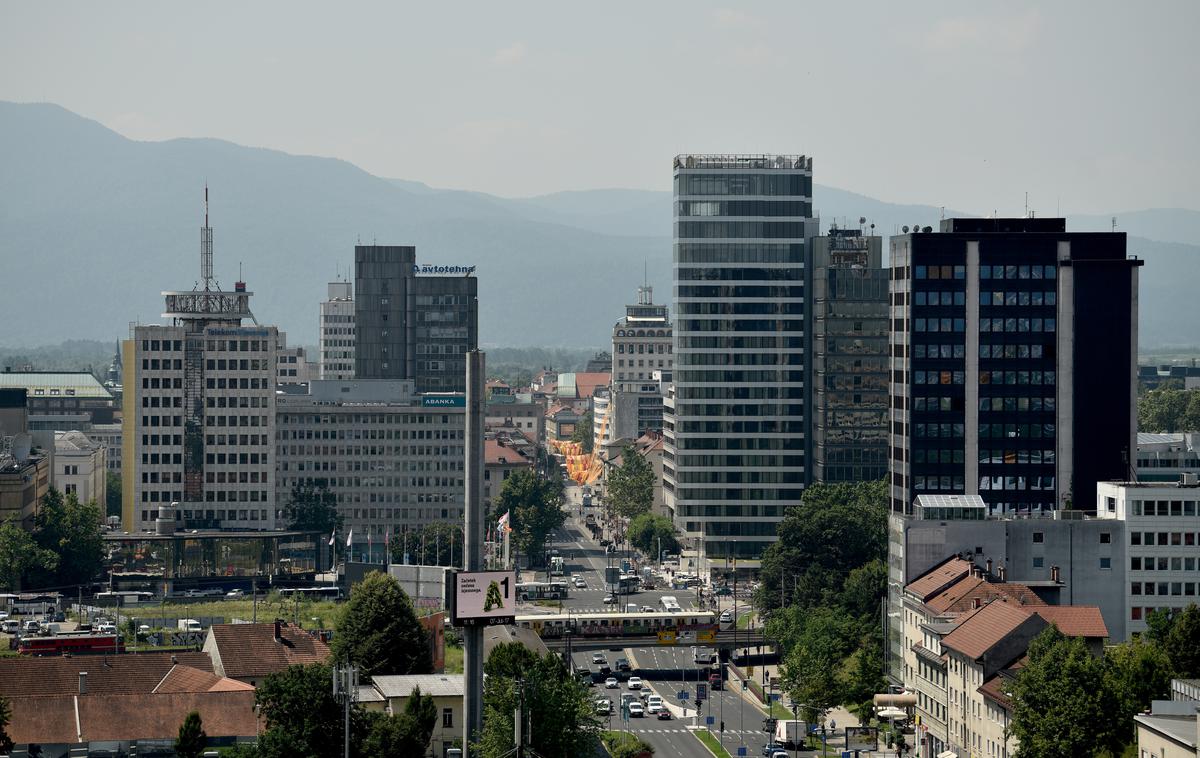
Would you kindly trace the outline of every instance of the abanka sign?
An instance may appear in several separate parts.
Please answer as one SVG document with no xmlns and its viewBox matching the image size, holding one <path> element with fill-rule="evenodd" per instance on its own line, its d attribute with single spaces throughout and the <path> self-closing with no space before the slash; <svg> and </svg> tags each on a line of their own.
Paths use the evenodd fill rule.
<svg viewBox="0 0 1200 758">
<path fill-rule="evenodd" d="M 454 587 L 453 624 L 458 625 L 498 625 L 515 623 L 516 575 L 511 571 L 493 571 L 489 572 L 459 572 L 455 574 Z"/>
</svg>

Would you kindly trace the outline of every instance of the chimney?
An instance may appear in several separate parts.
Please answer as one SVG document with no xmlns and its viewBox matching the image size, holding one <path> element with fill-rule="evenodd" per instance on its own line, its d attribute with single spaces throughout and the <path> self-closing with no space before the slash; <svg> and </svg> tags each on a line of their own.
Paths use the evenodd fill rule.
<svg viewBox="0 0 1200 758">
<path fill-rule="evenodd" d="M 1001 582 L 1004 582 L 1006 579 L 1006 568 L 1002 565 L 997 568 L 998 577 Z"/>
<path fill-rule="evenodd" d="M 82 670 L 78 675 L 78 693 L 82 695 L 87 693 L 87 679 L 88 673 Z"/>
<path fill-rule="evenodd" d="M 1053 565 L 1055 566 L 1051 566 L 1051 580 L 1056 583 L 1059 582 L 1060 571 L 1058 565 Z"/>
<path fill-rule="evenodd" d="M 992 568 L 993 564 L 992 559 L 988 558 L 986 561 L 986 571 L 989 578 L 992 574 Z"/>
<path fill-rule="evenodd" d="M 178 663 L 177 657 L 174 653 L 171 656 L 171 661 L 173 665 L 177 665 Z"/>
<path fill-rule="evenodd" d="M 281 628 L 283 623 L 277 618 L 274 622 L 274 640 L 276 643 L 280 643 L 282 638 Z"/>
</svg>

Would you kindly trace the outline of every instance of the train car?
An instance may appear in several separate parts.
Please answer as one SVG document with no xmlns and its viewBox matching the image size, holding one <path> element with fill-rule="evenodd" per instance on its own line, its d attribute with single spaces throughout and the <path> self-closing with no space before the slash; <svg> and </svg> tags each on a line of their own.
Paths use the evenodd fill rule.
<svg viewBox="0 0 1200 758">
<path fill-rule="evenodd" d="M 517 615 L 516 625 L 535 631 L 542 638 L 557 638 L 563 636 L 569 628 L 573 634 L 582 637 L 596 637 L 647 636 L 663 631 L 685 632 L 716 631 L 718 627 L 714 613 L 702 611 L 683 611 L 676 613 L 652 612 L 559 614 Z"/>
<path fill-rule="evenodd" d="M 99 654 L 124 652 L 124 644 L 116 634 L 89 634 L 67 633 L 52 636 L 20 637 L 17 650 L 20 654 L 38 656 L 70 654 Z"/>
</svg>

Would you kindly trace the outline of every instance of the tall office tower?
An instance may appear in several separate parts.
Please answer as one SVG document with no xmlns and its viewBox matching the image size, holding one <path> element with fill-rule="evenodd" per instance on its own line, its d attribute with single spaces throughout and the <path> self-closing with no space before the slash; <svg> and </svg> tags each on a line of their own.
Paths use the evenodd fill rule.
<svg viewBox="0 0 1200 758">
<path fill-rule="evenodd" d="M 1127 259 L 1124 233 L 1066 233 L 1064 218 L 943 219 L 940 234 L 927 228 L 891 238 L 892 293 L 891 508 L 895 513 L 910 513 L 917 494 L 980 494 L 991 514 L 1051 512 L 1069 505 L 1088 512 L 1094 508 L 1097 481 L 1129 479 L 1136 445 L 1137 268 L 1142 261 Z"/>
<path fill-rule="evenodd" d="M 406 339 L 405 316 L 409 285 L 414 277 L 415 248 L 410 246 L 355 245 L 355 323 L 355 378 L 401 380 L 411 377 Z"/>
<path fill-rule="evenodd" d="M 667 306 L 654 304 L 652 286 L 638 287 L 638 304 L 626 306 L 626 315 L 613 327 L 611 377 L 611 392 L 613 396 L 632 395 L 636 397 L 636 437 L 649 430 L 661 431 L 663 420 L 663 383 L 669 384 L 673 366 L 673 334 Z M 664 382 L 660 383 L 654 377 L 655 370 L 663 372 Z"/>
<path fill-rule="evenodd" d="M 787 508 L 800 502 L 806 477 L 805 328 L 805 276 L 808 260 L 807 239 L 815 235 L 816 224 L 811 215 L 812 161 L 803 156 L 680 155 L 674 160 L 674 255 L 675 309 L 673 395 L 668 395 L 664 415 L 664 496 L 689 545 L 699 548 L 701 561 L 737 557 L 739 568 L 753 569 L 763 550 L 776 539 L 776 527 Z"/>
<path fill-rule="evenodd" d="M 416 274 L 415 248 L 410 246 L 355 246 L 355 342 L 355 379 L 413 380 L 417 392 L 465 392 L 465 353 L 478 347 L 477 279 L 469 274 L 420 276 Z M 459 274 L 463 270 L 457 267 L 441 267 Z"/>
<path fill-rule="evenodd" d="M 478 348 L 478 280 L 473 276 L 415 276 L 409 286 L 405 320 L 407 335 L 409 378 L 414 380 L 416 392 L 466 392 L 466 352 Z"/>
<path fill-rule="evenodd" d="M 326 380 L 342 380 L 354 378 L 355 366 L 355 307 L 351 282 L 338 281 L 328 283 L 328 298 L 320 304 L 319 345 L 319 378 Z"/>
<path fill-rule="evenodd" d="M 880 480 L 887 476 L 888 426 L 888 342 L 889 332 L 888 315 L 889 273 L 881 264 L 881 237 L 863 235 L 860 230 L 831 228 L 827 236 L 813 239 L 812 321 L 813 345 L 812 355 L 813 431 L 812 481 L 822 482 L 848 482 Z"/>
<path fill-rule="evenodd" d="M 153 527 L 160 505 L 181 502 L 175 517 L 189 527 L 236 529 L 274 529 L 274 443 L 277 328 L 243 323 L 255 320 L 248 305 L 252 294 L 240 280 L 231 291 L 221 290 L 213 275 L 212 229 L 208 225 L 206 196 L 205 224 L 201 236 L 201 284 L 192 291 L 164 291 L 166 325 L 136 325 L 123 345 L 123 528 L 130 533 Z"/>
</svg>

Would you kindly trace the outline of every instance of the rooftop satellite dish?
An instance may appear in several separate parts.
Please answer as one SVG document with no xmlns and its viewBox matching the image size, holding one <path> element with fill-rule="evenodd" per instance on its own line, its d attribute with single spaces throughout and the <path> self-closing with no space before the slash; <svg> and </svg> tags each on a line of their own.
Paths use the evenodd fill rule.
<svg viewBox="0 0 1200 758">
<path fill-rule="evenodd" d="M 32 448 L 32 436 L 27 433 L 21 433 L 14 437 L 12 445 L 12 454 L 15 461 L 21 464 L 28 459 Z"/>
<path fill-rule="evenodd" d="M 860 225 L 866 223 L 866 218 L 860 216 L 859 221 L 859 223 Z"/>
<path fill-rule="evenodd" d="M 902 228 L 903 233 L 907 234 L 908 232 L 909 234 L 909 226 L 905 225 Z"/>
</svg>

